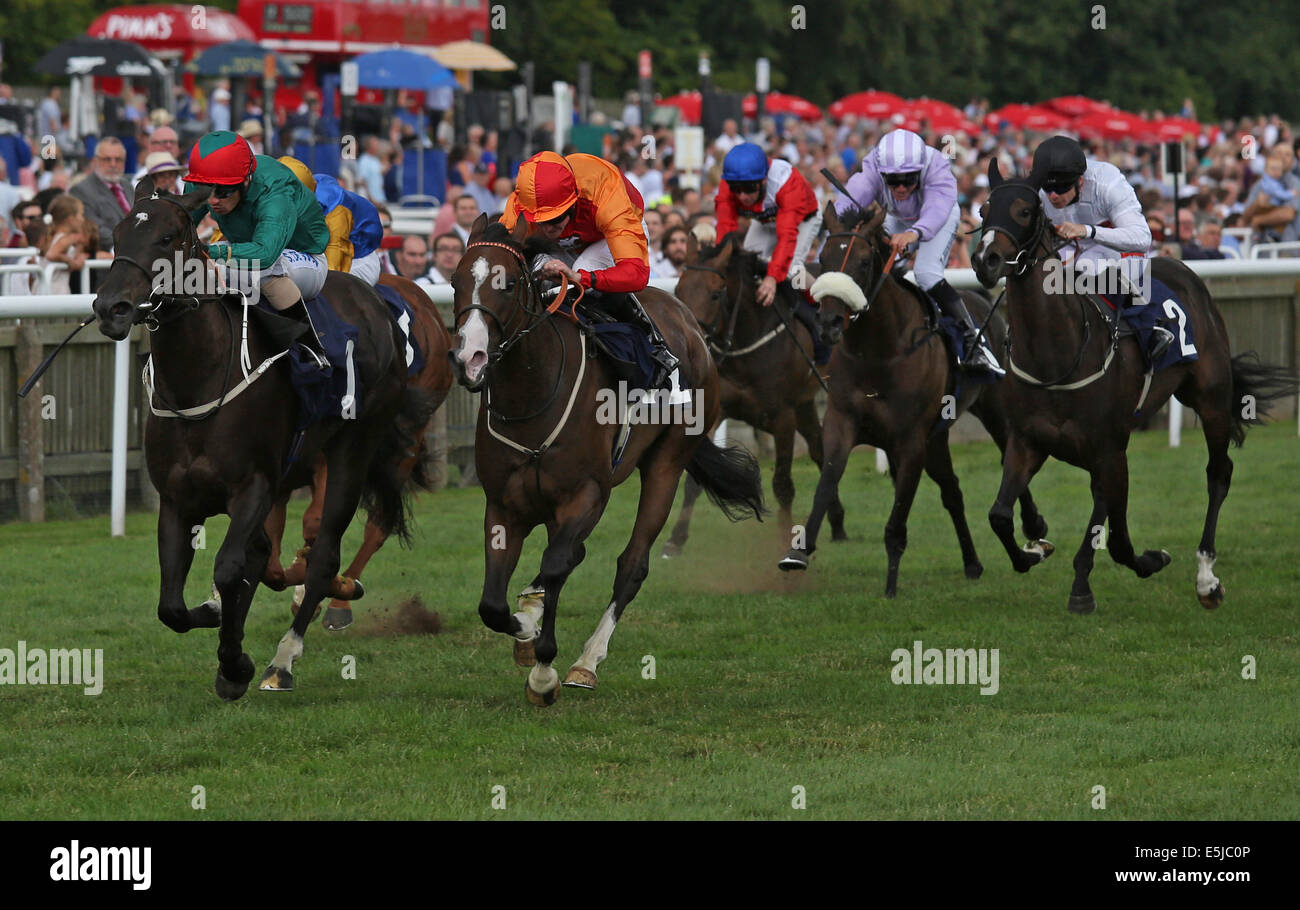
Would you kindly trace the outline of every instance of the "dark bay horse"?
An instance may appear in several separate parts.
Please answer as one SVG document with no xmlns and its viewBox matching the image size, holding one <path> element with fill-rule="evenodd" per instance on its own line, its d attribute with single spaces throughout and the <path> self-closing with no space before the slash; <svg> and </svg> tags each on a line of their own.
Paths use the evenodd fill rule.
<svg viewBox="0 0 1300 910">
<path fill-rule="evenodd" d="M 810 458 L 820 467 L 822 463 L 821 430 L 815 399 L 820 384 L 812 366 L 813 345 L 807 327 L 791 314 L 783 318 L 774 308 L 787 305 L 780 297 L 769 307 L 759 307 L 754 295 L 762 274 L 762 263 L 755 253 L 744 251 L 741 232 L 734 232 L 712 247 L 701 249 L 694 235 L 688 237 L 688 256 L 674 294 L 694 313 L 713 352 L 721 384 L 721 418 L 734 418 L 773 435 L 775 446 L 775 463 L 772 486 L 779 508 L 778 522 L 789 529 L 795 489 L 791 475 L 796 430 L 806 440 Z M 693 507 L 701 489 L 688 476 L 682 508 L 671 537 L 662 550 L 665 558 L 680 554 L 688 536 Z M 844 540 L 843 509 L 836 496 L 829 509 L 834 540 Z"/>
<path fill-rule="evenodd" d="M 1088 581 L 1101 540 L 1114 560 L 1144 579 L 1168 565 L 1172 557 L 1162 549 L 1136 553 L 1127 526 L 1128 484 L 1127 443 L 1140 417 L 1137 409 L 1153 414 L 1172 394 L 1200 416 L 1209 452 L 1207 479 L 1209 502 L 1197 556 L 1196 592 L 1200 603 L 1209 610 L 1222 603 L 1225 589 L 1213 572 L 1217 518 L 1229 488 L 1234 463 L 1227 455 L 1229 441 L 1242 444 L 1248 426 L 1269 401 L 1293 393 L 1296 379 L 1286 371 L 1231 354 L 1223 320 L 1202 280 L 1180 261 L 1161 257 L 1146 262 L 1153 275 L 1177 294 L 1190 321 L 1198 359 L 1156 372 L 1144 393 L 1146 365 L 1134 338 L 1114 334 L 1110 320 L 1084 295 L 1049 292 L 1048 262 L 1055 262 L 1055 239 L 1036 187 L 1024 181 L 1003 179 L 995 160 L 989 166 L 990 191 L 981 240 L 972 262 L 979 280 L 989 287 L 1005 276 L 1009 333 L 1004 364 L 1014 373 L 1004 379 L 1011 405 L 1008 443 L 1004 453 L 1002 483 L 988 518 L 1017 571 L 1024 572 L 1040 561 L 1014 545 L 1009 507 L 1050 455 L 1089 472 L 1094 506 L 1083 541 L 1074 559 L 1075 577 L 1067 607 L 1074 613 L 1091 613 L 1097 606 Z"/>
<path fill-rule="evenodd" d="M 424 392 L 428 416 L 414 415 L 421 425 L 403 427 L 401 431 L 414 440 L 414 447 L 405 453 L 397 468 L 397 479 L 404 489 L 409 485 L 412 490 L 428 489 L 426 433 L 434 412 L 445 400 L 454 379 L 448 356 L 451 346 L 451 337 L 432 301 L 416 283 L 399 275 L 383 274 L 379 283 L 396 289 L 411 307 L 415 317 L 410 329 L 412 337 L 424 355 L 423 369 L 406 381 Z M 325 499 L 327 464 L 323 454 L 318 457 L 311 483 L 312 499 L 303 516 L 302 529 L 304 544 L 287 570 L 281 566 L 281 542 L 285 525 L 286 500 L 277 503 L 268 519 L 267 529 L 272 541 L 272 551 L 264 583 L 273 590 L 281 590 L 290 585 L 296 585 L 294 607 L 295 613 L 305 591 L 302 586 L 306 570 L 306 555 L 318 535 Z M 368 518 L 361 547 L 348 567 L 331 585 L 331 600 L 325 609 L 322 624 L 327 630 L 338 631 L 351 626 L 353 614 L 350 602 L 364 595 L 361 575 L 370 560 L 389 537 L 373 515 Z"/>
<path fill-rule="evenodd" d="M 1000 448 L 1005 444 L 1006 415 L 999 384 L 980 385 L 960 380 L 944 342 L 930 321 L 929 305 L 890 274 L 892 259 L 882 226 L 886 212 L 877 203 L 841 222 L 830 202 L 823 217 L 829 233 L 821 255 L 822 275 L 812 289 L 821 304 L 823 337 L 835 346 L 832 354 L 830 394 L 823 425 L 824 464 L 804 536 L 778 564 L 783 570 L 806 569 L 825 513 L 855 445 L 870 444 L 886 450 L 895 487 L 894 504 L 884 532 L 888 564 L 885 596 L 896 595 L 899 565 L 907 543 L 907 521 L 922 469 L 940 486 L 942 503 L 952 518 L 967 578 L 979 578 L 983 571 L 965 518 L 963 497 L 951 461 L 948 437 L 953 421 L 967 408 L 982 421 Z M 1035 554 L 1050 555 L 1053 546 L 1044 539 L 1048 529 L 1026 488 L 1021 499 L 1023 523 Z M 982 323 L 991 304 L 978 294 L 962 292 L 973 318 Z M 996 317 L 986 327 L 985 336 L 1000 344 L 1005 328 Z"/>
<path fill-rule="evenodd" d="M 353 419 L 328 418 L 306 431 L 297 460 L 290 461 L 299 403 L 280 351 L 255 319 L 247 320 L 239 294 L 187 292 L 174 285 L 156 285 L 176 259 L 208 269 L 191 217 L 212 191 L 207 187 L 182 196 L 155 193 L 148 177 L 137 188 L 133 209 L 114 231 L 116 256 L 93 305 L 101 333 L 122 340 L 134 325 L 145 321 L 152 330 L 152 411 L 145 424 L 145 455 L 150 476 L 159 493 L 158 547 L 161 578 L 158 618 L 176 632 L 220 626 L 216 694 L 229 701 L 243 696 L 254 673 L 254 662 L 242 649 L 245 619 L 272 550 L 264 525 L 273 503 L 289 490 L 307 483 L 319 452 L 327 459 L 329 479 L 317 542 L 307 560 L 305 605 L 282 640 L 259 686 L 270 691 L 292 690 L 292 661 L 299 656 L 313 608 L 328 591 L 339 566 L 339 539 L 364 497 L 383 529 L 400 534 L 405 530 L 405 505 L 395 471 L 409 442 L 399 430 L 402 415 L 420 402 L 405 384 L 400 331 L 373 290 L 348 274 L 330 272 L 324 288 L 337 312 L 360 330 L 354 361 L 362 391 Z M 213 582 L 221 598 L 187 610 L 183 590 L 195 553 L 192 536 L 210 515 L 229 513 L 229 529 L 216 557 Z M 252 369 L 242 381 L 241 350 L 244 333 Z"/>
<path fill-rule="evenodd" d="M 593 689 L 615 625 L 648 574 L 650 548 L 668 518 L 683 469 L 693 475 L 730 518 L 763 512 L 760 468 L 744 450 L 717 448 L 703 430 L 715 423 L 720 405 L 717 371 L 693 315 L 673 296 L 650 287 L 637 295 L 681 363 L 682 388 L 691 388 L 687 403 L 660 410 L 658 419 L 633 423 L 620 461 L 613 467 L 611 453 L 622 426 L 608 414 L 619 381 L 603 358 L 592 358 L 587 334 L 561 312 L 545 306 L 528 264 L 539 247 L 524 242 L 528 224 L 522 217 L 512 231 L 481 216 L 473 226 L 467 250 L 453 277 L 458 344 L 452 360 L 461 384 L 482 392 L 476 440 L 476 466 L 487 498 L 484 520 L 486 567 L 479 612 L 487 627 L 515 638 L 515 663 L 532 667 L 524 691 L 533 705 L 553 704 L 561 683 L 552 665 L 557 653 L 555 628 L 558 598 L 566 579 L 585 557 L 585 540 L 600 519 L 613 488 L 639 470 L 641 483 L 638 509 L 630 541 L 618 559 L 612 599 L 563 684 Z M 519 613 L 510 614 L 506 593 L 526 536 L 540 524 L 549 534 L 539 573 L 518 598 Z"/>
</svg>

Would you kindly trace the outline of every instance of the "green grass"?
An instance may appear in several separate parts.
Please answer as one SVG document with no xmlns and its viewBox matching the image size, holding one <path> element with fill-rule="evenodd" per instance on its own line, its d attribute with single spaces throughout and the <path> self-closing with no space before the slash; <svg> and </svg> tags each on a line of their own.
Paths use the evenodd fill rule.
<svg viewBox="0 0 1300 910">
<path fill-rule="evenodd" d="M 230 705 L 214 696 L 216 633 L 202 629 L 180 637 L 158 623 L 153 515 L 130 515 L 126 540 L 109 540 L 106 519 L 0 527 L 5 603 L 0 612 L 0 646 L 104 648 L 104 693 L 90 698 L 75 687 L 0 686 L 0 817 L 82 819 L 560 818 L 1061 819 L 1296 818 L 1299 739 L 1300 665 L 1295 609 L 1300 571 L 1296 429 L 1286 425 L 1253 430 L 1244 449 L 1232 451 L 1237 473 L 1220 522 L 1218 572 L 1228 592 L 1224 607 L 1208 613 L 1195 601 L 1195 551 L 1205 508 L 1203 442 L 1194 432 L 1174 451 L 1157 432 L 1136 439 L 1131 450 L 1131 524 L 1137 547 L 1166 547 L 1175 562 L 1146 581 L 1100 556 L 1092 579 L 1100 610 L 1085 618 L 1065 611 L 1073 558 L 1090 512 L 1085 474 L 1051 461 L 1033 484 L 1059 553 L 1023 577 L 1011 571 L 984 518 L 998 484 L 998 453 L 989 443 L 953 447 L 970 521 L 986 571 L 979 582 L 964 579 L 954 535 L 933 483 L 921 481 L 897 600 L 885 601 L 882 532 L 893 493 L 865 450 L 855 455 L 842 487 L 852 541 L 823 544 L 803 577 L 776 572 L 789 530 L 748 522 L 733 527 L 702 502 L 686 555 L 675 563 L 659 560 L 616 632 L 595 693 L 567 689 L 549 710 L 528 706 L 508 640 L 483 628 L 476 611 L 482 578 L 482 491 L 452 490 L 422 497 L 414 550 L 384 549 L 371 566 L 355 629 L 333 634 L 313 625 L 292 694 L 250 693 Z M 618 489 L 559 605 L 559 672 L 575 658 L 608 601 L 616 557 L 630 532 L 636 490 Z M 976 686 L 894 686 L 890 653 L 917 640 L 938 648 L 999 648 L 1000 692 L 983 697 Z M 286 597 L 261 590 L 250 617 L 245 645 L 261 672 L 289 621 Z M 440 636 L 395 634 L 388 620 L 399 602 L 416 593 L 443 618 Z M 191 604 L 204 598 L 225 518 L 211 520 L 187 588 Z M 529 539 L 512 590 L 532 579 L 544 541 L 540 532 Z M 797 521 L 807 512 L 816 474 L 808 462 L 797 465 Z M 1256 657 L 1258 679 L 1241 679 L 1243 654 Z M 1095 785 L 1106 787 L 1106 810 L 1090 808 Z M 357 679 L 342 679 L 343 656 L 356 657 Z M 791 808 L 794 786 L 806 788 L 806 811 Z M 206 810 L 191 809 L 193 787 L 205 787 Z M 506 809 L 491 808 L 496 785 L 506 787 Z M 642 678 L 644 655 L 655 657 L 656 679 Z"/>
</svg>

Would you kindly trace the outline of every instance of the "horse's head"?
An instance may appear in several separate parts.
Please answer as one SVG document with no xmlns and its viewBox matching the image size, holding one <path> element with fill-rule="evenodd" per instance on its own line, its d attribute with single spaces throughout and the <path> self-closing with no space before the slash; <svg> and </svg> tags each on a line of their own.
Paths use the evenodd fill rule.
<svg viewBox="0 0 1300 910">
<path fill-rule="evenodd" d="M 989 164 L 990 195 L 981 209 L 982 235 L 971 261 L 977 278 L 986 287 L 993 287 L 999 279 L 1012 272 L 1019 274 L 1028 268 L 1033 249 L 1042 238 L 1045 218 L 1037 187 L 1024 180 L 1007 180 L 1002 177 L 997 159 L 993 157 Z"/>
<path fill-rule="evenodd" d="M 528 225 L 523 218 L 518 219 L 513 230 L 508 230 L 498 222 L 489 223 L 486 215 L 480 215 L 473 225 L 466 251 L 451 278 L 454 294 L 454 321 L 458 342 L 448 355 L 459 382 L 472 392 L 481 389 L 487 377 L 487 367 L 504 353 L 503 347 L 528 319 L 534 291 L 523 245 Z"/>
<path fill-rule="evenodd" d="M 884 245 L 883 225 L 885 210 L 875 202 L 865 212 L 852 208 L 842 221 L 836 214 L 833 203 L 828 201 L 823 220 L 829 232 L 819 259 L 822 272 L 809 291 L 818 303 L 823 337 L 827 344 L 835 345 L 850 321 L 866 311 L 869 305 L 868 292 L 875 286 L 883 266 L 883 258 L 880 252 Z"/>
<path fill-rule="evenodd" d="M 201 256 L 202 248 L 190 216 L 211 194 L 211 186 L 180 196 L 155 192 L 152 177 L 145 177 L 137 186 L 133 208 L 113 231 L 115 258 L 98 290 L 93 306 L 101 333 L 114 340 L 125 338 L 132 326 L 146 319 L 158 309 L 155 294 L 183 277 L 172 273 L 176 270 L 175 254 L 180 251 L 183 261 Z"/>
<path fill-rule="evenodd" d="M 728 272 L 737 254 L 736 234 L 732 233 L 713 246 L 701 247 L 694 234 L 688 234 L 686 259 L 675 289 L 675 296 L 688 306 L 705 332 L 717 334 L 731 298 L 731 283 Z"/>
</svg>

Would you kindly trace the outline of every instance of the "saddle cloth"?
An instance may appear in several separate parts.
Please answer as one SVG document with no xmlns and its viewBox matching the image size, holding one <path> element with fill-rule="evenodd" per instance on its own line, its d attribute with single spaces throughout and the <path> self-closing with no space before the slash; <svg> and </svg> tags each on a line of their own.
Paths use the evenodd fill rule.
<svg viewBox="0 0 1300 910">
<path fill-rule="evenodd" d="M 1135 333 L 1145 360 L 1150 346 L 1150 338 L 1155 327 L 1161 323 L 1174 334 L 1175 340 L 1166 350 L 1157 363 L 1147 365 L 1154 372 L 1179 364 L 1198 360 L 1199 356 L 1195 346 L 1193 326 L 1182 303 L 1172 289 L 1151 275 L 1146 275 L 1146 281 L 1150 284 L 1151 303 L 1146 303 L 1139 295 L 1133 295 L 1131 305 L 1127 295 L 1099 295 L 1113 310 L 1117 310 L 1124 321 Z"/>
<path fill-rule="evenodd" d="M 388 306 L 394 318 L 406 339 L 405 356 L 409 376 L 414 376 L 423 370 L 425 363 L 424 355 L 412 333 L 412 326 L 414 322 L 414 315 L 409 304 L 396 289 L 381 284 L 375 287 Z"/>
</svg>

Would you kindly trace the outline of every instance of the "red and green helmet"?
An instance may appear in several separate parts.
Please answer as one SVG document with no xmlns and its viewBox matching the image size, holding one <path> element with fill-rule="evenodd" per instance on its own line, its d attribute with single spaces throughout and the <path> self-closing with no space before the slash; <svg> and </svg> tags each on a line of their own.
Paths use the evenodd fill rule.
<svg viewBox="0 0 1300 910">
<path fill-rule="evenodd" d="M 251 176 L 257 167 L 254 153 L 246 140 L 233 131 L 213 131 L 202 136 L 192 149 L 189 158 L 189 171 L 185 178 L 187 182 L 198 184 L 240 185 Z"/>
</svg>

